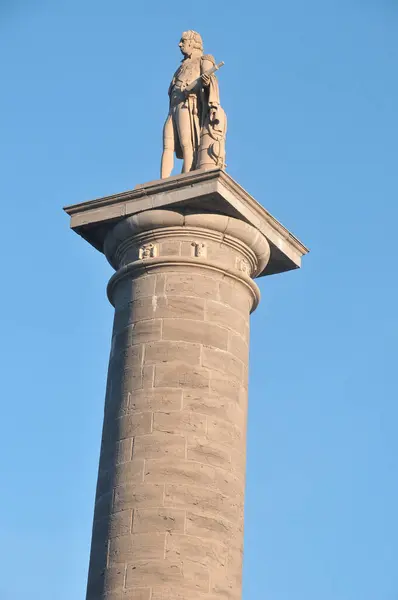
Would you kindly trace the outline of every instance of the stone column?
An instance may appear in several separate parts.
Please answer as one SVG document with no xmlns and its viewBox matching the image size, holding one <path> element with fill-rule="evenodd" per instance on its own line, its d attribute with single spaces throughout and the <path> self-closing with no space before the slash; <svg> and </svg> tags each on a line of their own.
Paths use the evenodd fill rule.
<svg viewBox="0 0 398 600">
<path fill-rule="evenodd" d="M 173 210 L 151 210 L 121 221 L 108 233 L 103 247 L 108 259 L 117 270 L 108 285 L 108 294 L 115 311 L 95 509 L 87 600 L 216 600 L 241 598 L 248 365 L 249 314 L 257 305 L 259 298 L 258 288 L 251 278 L 265 267 L 270 253 L 267 239 L 250 225 L 234 218 L 216 214 L 190 213 Z"/>
<path fill-rule="evenodd" d="M 307 249 L 223 170 L 194 172 L 137 186 L 135 190 L 67 207 L 73 229 L 107 257 L 116 272 L 109 282 L 108 295 L 115 309 L 92 540 L 87 600 L 241 600 L 241 584 L 247 403 L 249 316 L 259 302 L 259 293 L 253 278 L 297 269 Z"/>
</svg>

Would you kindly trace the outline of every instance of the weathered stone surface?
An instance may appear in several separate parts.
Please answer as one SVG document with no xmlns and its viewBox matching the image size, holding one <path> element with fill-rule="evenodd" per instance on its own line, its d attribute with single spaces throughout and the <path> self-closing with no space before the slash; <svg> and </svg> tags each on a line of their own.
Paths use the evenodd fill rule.
<svg viewBox="0 0 398 600">
<path fill-rule="evenodd" d="M 162 583 L 171 585 L 180 583 L 183 579 L 181 562 L 173 562 L 162 559 L 163 560 L 153 560 L 137 561 L 127 566 L 126 581 L 125 585 L 127 589 L 138 586 L 151 586 Z"/>
<path fill-rule="evenodd" d="M 123 417 L 116 422 L 116 439 L 123 440 L 123 439 L 132 437 L 136 435 L 142 435 L 150 433 L 152 430 L 152 412 L 135 412 Z"/>
<path fill-rule="evenodd" d="M 230 332 L 229 339 L 228 347 L 228 351 L 242 361 L 245 366 L 248 361 L 249 353 L 249 349 L 247 341 L 240 335 Z"/>
<path fill-rule="evenodd" d="M 232 330 L 237 333 L 247 338 L 248 334 L 248 329 L 247 318 L 244 318 L 240 312 L 222 303 L 211 300 L 206 300 L 206 319 L 207 321 Z"/>
<path fill-rule="evenodd" d="M 115 304 L 119 309 L 127 305 L 131 302 L 143 298 L 151 298 L 155 292 L 156 275 L 144 275 L 133 280 L 129 278 L 126 278 L 120 281 L 115 289 Z"/>
<path fill-rule="evenodd" d="M 209 385 L 209 374 L 208 370 L 198 367 L 193 367 L 189 365 L 173 363 L 169 365 L 157 365 L 155 368 L 155 387 L 189 388 L 198 389 L 208 389 Z"/>
<path fill-rule="evenodd" d="M 144 461 L 140 460 L 133 460 L 128 462 L 120 464 L 108 469 L 103 469 L 102 465 L 100 464 L 97 489 L 97 494 L 100 495 L 107 493 L 117 486 L 128 483 L 139 483 L 143 481 L 144 469 Z"/>
<path fill-rule="evenodd" d="M 227 350 L 228 345 L 228 329 L 206 322 L 197 321 L 190 319 L 180 318 L 182 319 L 164 319 L 163 324 L 163 339 L 168 340 L 196 342 L 204 345 Z"/>
<path fill-rule="evenodd" d="M 185 528 L 185 511 L 168 508 L 155 508 L 153 509 L 140 509 L 134 510 L 133 521 L 133 533 L 149 533 L 154 532 L 163 533 L 176 531 L 177 532 L 183 532 Z"/>
<path fill-rule="evenodd" d="M 222 493 L 215 490 L 200 486 L 175 484 L 166 484 L 165 489 L 165 505 L 182 508 L 193 511 L 214 515 L 219 515 L 233 522 L 240 518 L 242 514 L 243 500 L 243 495 L 232 495 L 229 497 Z"/>
<path fill-rule="evenodd" d="M 121 590 L 123 587 L 125 575 L 125 565 L 116 566 L 110 567 L 96 573 L 91 572 L 89 578 L 87 592 L 87 600 L 95 600 L 101 597 L 103 593 Z"/>
<path fill-rule="evenodd" d="M 226 543 L 237 535 L 235 524 L 226 520 L 219 516 L 215 517 L 216 516 L 199 515 L 195 513 L 187 512 L 186 519 L 186 530 L 188 535 L 192 535 L 204 538 L 212 538 L 220 541 Z"/>
<path fill-rule="evenodd" d="M 145 349 L 145 363 L 152 363 L 156 364 L 165 363 L 169 364 L 175 361 L 191 365 L 200 365 L 201 348 L 200 344 L 184 343 L 180 341 L 178 343 L 170 341 L 159 341 L 146 344 Z"/>
<path fill-rule="evenodd" d="M 112 514 L 104 518 L 94 521 L 93 530 L 93 538 L 97 540 L 103 540 L 110 539 L 130 533 L 132 525 L 132 510 L 126 510 L 126 511 L 115 513 L 117 514 Z"/>
<path fill-rule="evenodd" d="M 147 388 L 143 390 L 138 390 L 133 393 L 129 394 L 127 412 L 158 412 L 156 411 L 167 412 L 175 410 L 181 410 L 182 406 L 182 389 L 177 389 L 173 390 L 169 388 L 163 389 L 155 388 L 157 389 Z"/>
<path fill-rule="evenodd" d="M 222 350 L 210 348 L 203 348 L 202 359 L 202 365 L 211 369 L 219 370 L 223 373 L 234 376 L 239 380 L 242 380 L 244 371 L 244 366 L 241 360 L 240 360 L 230 353 Z"/>
<path fill-rule="evenodd" d="M 199 538 L 191 535 L 167 534 L 165 550 L 165 557 L 171 561 L 188 560 L 211 568 L 212 570 L 220 568 L 225 568 L 227 564 L 228 554 L 228 546 L 217 541 L 203 538 Z"/>
<path fill-rule="evenodd" d="M 154 414 L 153 430 L 172 434 L 187 433 L 206 434 L 207 426 L 207 419 L 205 416 L 186 411 L 168 413 L 164 412 Z"/>
<path fill-rule="evenodd" d="M 144 478 L 145 482 L 186 484 L 201 485 L 211 487 L 215 485 L 216 475 L 214 468 L 209 466 L 182 460 L 170 459 L 166 460 L 149 460 L 145 461 L 145 471 Z"/>
<path fill-rule="evenodd" d="M 221 443 L 235 447 L 239 447 L 244 439 L 244 424 L 240 427 L 226 421 L 220 419 L 208 418 L 208 425 L 207 434 L 209 440 Z"/>
<path fill-rule="evenodd" d="M 162 324 L 161 319 L 154 318 L 140 321 L 129 325 L 127 315 L 125 323 L 121 323 L 119 328 L 115 330 L 114 336 L 112 340 L 112 347 L 118 348 L 122 350 L 133 344 L 141 344 L 162 339 L 161 338 L 161 328 Z"/>
<path fill-rule="evenodd" d="M 132 563 L 136 561 L 145 560 L 160 560 L 164 558 L 166 533 L 152 533 L 136 533 L 115 538 L 111 540 L 109 548 L 109 564 L 112 566 L 118 564 Z"/>
<path fill-rule="evenodd" d="M 225 469 L 231 469 L 231 455 L 228 448 L 215 442 L 211 442 L 206 438 L 189 437 L 187 443 L 187 459 L 205 464 L 207 464 L 221 467 Z"/>
<path fill-rule="evenodd" d="M 131 508 L 154 507 L 158 507 L 163 505 L 164 489 L 164 485 L 138 484 L 128 484 L 116 487 L 114 491 L 114 497 L 113 508 L 114 512 L 127 510 Z"/>
<path fill-rule="evenodd" d="M 143 458 L 147 459 L 166 458 L 185 458 L 186 446 L 186 439 L 181 435 L 175 435 L 161 431 L 156 431 L 151 434 L 143 436 L 137 436 L 134 441 L 134 459 Z"/>
<path fill-rule="evenodd" d="M 237 401 L 231 400 L 227 397 L 220 396 L 216 394 L 207 394 L 190 390 L 184 391 L 183 394 L 183 409 L 212 417 L 219 418 L 238 425 L 245 421 L 245 415 Z"/>
<path fill-rule="evenodd" d="M 220 302 L 229 306 L 239 311 L 244 315 L 248 314 L 251 310 L 252 300 L 251 296 L 247 293 L 247 289 L 239 282 L 230 280 L 229 282 L 221 281 L 219 288 L 219 298 Z"/>
<path fill-rule="evenodd" d="M 165 282 L 165 293 L 173 296 L 178 295 L 193 297 L 214 299 L 214 297 L 218 297 L 219 285 L 218 280 L 211 277 L 207 277 L 200 274 L 185 272 L 181 273 L 172 273 L 167 275 Z"/>
</svg>

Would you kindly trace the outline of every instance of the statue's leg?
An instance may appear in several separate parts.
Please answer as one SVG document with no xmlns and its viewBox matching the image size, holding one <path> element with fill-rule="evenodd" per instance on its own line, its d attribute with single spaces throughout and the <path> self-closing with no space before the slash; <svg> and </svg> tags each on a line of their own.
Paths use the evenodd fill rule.
<svg viewBox="0 0 398 600">
<path fill-rule="evenodd" d="M 173 123 L 171 114 L 169 115 L 166 120 L 163 131 L 163 150 L 161 164 L 161 179 L 169 177 L 173 169 L 174 161 L 174 130 Z"/>
<path fill-rule="evenodd" d="M 183 156 L 183 166 L 182 173 L 186 173 L 192 170 L 194 155 L 194 149 L 192 143 L 192 138 L 191 117 L 189 109 L 185 106 L 178 107 L 177 116 L 178 114 L 177 121 L 178 134 Z"/>
</svg>

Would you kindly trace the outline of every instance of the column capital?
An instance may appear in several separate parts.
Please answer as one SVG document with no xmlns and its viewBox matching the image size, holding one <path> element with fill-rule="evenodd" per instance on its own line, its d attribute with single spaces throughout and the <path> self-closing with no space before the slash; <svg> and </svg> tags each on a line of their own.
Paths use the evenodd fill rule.
<svg viewBox="0 0 398 600">
<path fill-rule="evenodd" d="M 270 246 L 264 235 L 246 222 L 221 214 L 195 211 L 153 209 L 128 217 L 117 223 L 107 234 L 104 241 L 103 250 L 109 262 L 117 271 L 108 284 L 108 297 L 114 305 L 113 293 L 115 287 L 124 277 L 133 277 L 162 270 L 198 270 L 212 272 L 213 277 L 228 278 L 239 281 L 249 289 L 253 298 L 252 311 L 258 304 L 260 296 L 258 286 L 251 280 L 264 270 L 270 258 Z"/>
<path fill-rule="evenodd" d="M 202 220 L 207 213 L 216 213 L 220 216 L 230 217 L 252 227 L 267 240 L 270 250 L 269 259 L 262 269 L 253 275 L 254 277 L 275 274 L 301 267 L 301 258 L 308 252 L 307 248 L 267 211 L 231 177 L 219 168 L 208 171 L 196 171 L 136 186 L 133 190 L 78 204 L 65 207 L 65 211 L 71 216 L 71 228 L 78 233 L 101 252 L 105 252 L 105 241 L 110 231 L 120 222 L 128 218 L 129 222 L 138 224 L 140 220 L 150 217 L 138 217 L 148 211 L 177 211 L 183 215 L 200 214 Z"/>
</svg>

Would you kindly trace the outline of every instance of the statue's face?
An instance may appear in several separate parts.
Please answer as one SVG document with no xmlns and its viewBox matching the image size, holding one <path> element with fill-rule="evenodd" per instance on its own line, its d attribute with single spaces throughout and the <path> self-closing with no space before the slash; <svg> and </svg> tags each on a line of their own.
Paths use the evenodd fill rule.
<svg viewBox="0 0 398 600">
<path fill-rule="evenodd" d="M 179 43 L 179 46 L 181 51 L 184 56 L 189 56 L 192 52 L 192 46 L 193 40 L 192 40 L 182 37 Z"/>
</svg>

